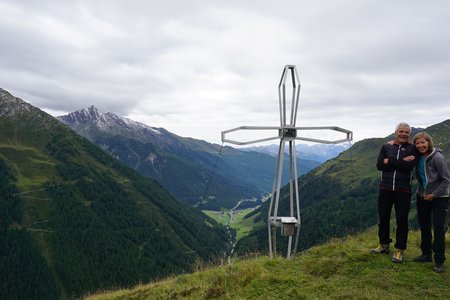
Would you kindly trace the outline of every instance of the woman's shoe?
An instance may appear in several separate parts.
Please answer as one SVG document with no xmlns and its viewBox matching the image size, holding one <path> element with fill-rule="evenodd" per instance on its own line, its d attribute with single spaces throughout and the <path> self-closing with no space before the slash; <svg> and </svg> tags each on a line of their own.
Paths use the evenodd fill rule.
<svg viewBox="0 0 450 300">
<path fill-rule="evenodd" d="M 425 255 L 423 254 L 414 258 L 413 259 L 414 262 L 421 262 L 419 263 L 426 262 L 432 262 L 432 258 L 431 255 Z"/>
<path fill-rule="evenodd" d="M 433 269 L 436 273 L 441 273 L 445 272 L 445 270 L 444 263 L 436 263 Z"/>
</svg>

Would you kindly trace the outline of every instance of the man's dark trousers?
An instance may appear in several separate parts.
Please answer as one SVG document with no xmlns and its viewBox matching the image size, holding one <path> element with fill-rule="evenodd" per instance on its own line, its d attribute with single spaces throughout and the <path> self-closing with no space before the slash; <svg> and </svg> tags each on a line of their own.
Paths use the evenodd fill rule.
<svg viewBox="0 0 450 300">
<path fill-rule="evenodd" d="M 380 244 L 388 244 L 393 241 L 390 238 L 390 222 L 392 207 L 394 205 L 395 211 L 397 228 L 396 229 L 396 242 L 394 246 L 395 248 L 405 250 L 407 245 L 408 231 L 408 216 L 411 200 L 411 193 L 407 192 L 380 189 L 379 192 L 378 202 L 379 224 L 379 236 Z"/>
</svg>

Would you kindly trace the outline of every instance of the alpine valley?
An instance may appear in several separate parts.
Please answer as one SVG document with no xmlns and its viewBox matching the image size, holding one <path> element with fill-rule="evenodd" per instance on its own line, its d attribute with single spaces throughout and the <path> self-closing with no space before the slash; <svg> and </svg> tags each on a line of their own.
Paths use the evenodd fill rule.
<svg viewBox="0 0 450 300">
<path fill-rule="evenodd" d="M 251 199 L 245 204 L 256 206 L 261 198 L 271 191 L 276 160 L 272 155 L 251 151 L 243 151 L 227 146 L 223 147 L 200 140 L 178 136 L 162 128 L 156 128 L 110 113 L 101 113 L 93 106 L 57 118 L 81 135 L 100 147 L 125 164 L 146 176 L 153 178 L 159 182 L 180 201 L 203 209 L 216 210 L 223 208 L 230 209 L 243 199 Z M 320 164 L 316 161 L 297 158 L 299 169 L 299 174 L 304 174 Z M 286 167 L 283 178 L 285 183 L 289 179 Z"/>
<path fill-rule="evenodd" d="M 229 246 L 227 233 L 224 227 L 208 217 L 198 209 L 179 202 L 157 182 L 136 172 L 77 134 L 50 115 L 0 89 L 0 299 L 64 299 L 78 297 L 93 291 L 130 286 L 168 276 L 175 273 L 189 272 L 200 261 L 214 261 L 223 257 Z"/>
</svg>

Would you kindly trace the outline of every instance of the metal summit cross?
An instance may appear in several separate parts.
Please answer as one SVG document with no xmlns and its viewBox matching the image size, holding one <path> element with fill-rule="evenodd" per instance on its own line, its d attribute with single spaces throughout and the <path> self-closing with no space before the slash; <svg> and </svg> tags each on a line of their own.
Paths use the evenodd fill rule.
<svg viewBox="0 0 450 300">
<path fill-rule="evenodd" d="M 296 127 L 296 121 L 300 88 L 300 83 L 295 65 L 288 65 L 284 68 L 278 88 L 280 115 L 280 127 L 262 126 L 243 126 L 228 130 L 222 131 L 221 136 L 223 142 L 239 145 L 244 145 L 277 139 L 280 139 L 277 162 L 269 208 L 268 219 L 268 228 L 269 252 L 271 259 L 276 252 L 276 229 L 281 227 L 281 236 L 288 237 L 287 258 L 289 259 L 292 253 L 296 251 L 298 244 L 300 224 L 301 224 L 299 203 L 298 182 L 295 140 L 301 140 L 311 142 L 334 144 L 345 142 L 352 140 L 352 131 L 347 130 L 336 126 L 320 127 Z M 289 148 L 289 205 L 290 209 L 289 216 L 278 216 L 278 212 L 280 201 L 280 191 L 284 157 L 284 150 L 287 141 Z M 279 135 L 271 137 L 249 141 L 240 142 L 226 138 L 226 134 L 240 130 L 277 130 Z M 337 140 L 322 140 L 297 136 L 297 132 L 303 130 L 330 130 L 339 132 L 345 134 L 345 138 Z M 286 101 L 286 81 L 291 77 L 292 87 L 292 97 L 290 119 L 287 121 L 287 105 L 290 105 Z M 294 248 L 292 248 L 292 242 L 294 234 L 296 236 L 295 241 Z M 294 191 L 295 193 L 295 206 L 294 203 Z"/>
</svg>

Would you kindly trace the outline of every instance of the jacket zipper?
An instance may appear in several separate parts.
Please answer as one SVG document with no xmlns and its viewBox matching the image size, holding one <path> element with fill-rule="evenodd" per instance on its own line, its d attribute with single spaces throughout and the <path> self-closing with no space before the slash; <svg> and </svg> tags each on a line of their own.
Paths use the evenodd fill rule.
<svg viewBox="0 0 450 300">
<path fill-rule="evenodd" d="M 425 158 L 424 163 L 424 170 L 425 178 L 424 190 L 423 192 L 425 196 L 427 193 L 428 184 L 427 167 L 427 161 L 431 159 L 432 155 L 434 155 L 435 149 L 433 149 L 433 151 Z"/>
<path fill-rule="evenodd" d="M 392 190 L 395 190 L 395 184 L 396 174 L 396 170 L 394 170 L 393 179 L 393 185 Z M 400 151 L 402 145 L 400 144 L 398 148 L 396 160 L 397 159 L 398 161 L 399 157 Z"/>
<path fill-rule="evenodd" d="M 427 163 L 428 157 L 426 157 L 424 161 L 424 171 L 425 177 L 424 188 L 423 195 L 424 197 L 427 193 L 426 191 L 427 189 L 428 182 L 427 173 Z"/>
</svg>

